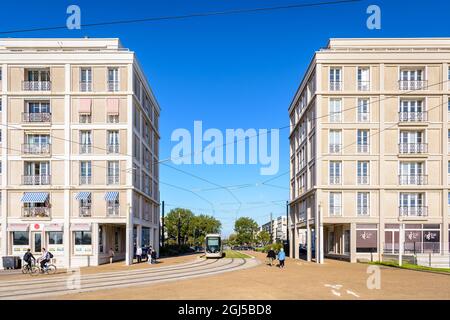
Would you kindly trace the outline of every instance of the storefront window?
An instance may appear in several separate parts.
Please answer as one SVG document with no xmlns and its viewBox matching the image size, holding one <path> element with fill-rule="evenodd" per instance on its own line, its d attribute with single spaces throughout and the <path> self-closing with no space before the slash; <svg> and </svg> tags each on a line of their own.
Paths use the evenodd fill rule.
<svg viewBox="0 0 450 320">
<path fill-rule="evenodd" d="M 13 232 L 13 245 L 17 246 L 24 245 L 29 245 L 29 233 L 26 231 L 17 231 Z"/>
<path fill-rule="evenodd" d="M 91 232 L 89 231 L 77 231 L 73 233 L 75 234 L 75 245 L 91 245 Z"/>
<path fill-rule="evenodd" d="M 360 253 L 364 253 L 377 252 L 377 224 L 361 224 L 356 226 L 356 252 Z"/>
<path fill-rule="evenodd" d="M 48 237 L 49 245 L 62 245 L 63 243 L 63 232 L 59 231 L 55 231 L 51 232 L 48 232 Z"/>
<path fill-rule="evenodd" d="M 142 230 L 142 242 L 141 240 L 142 246 L 146 246 L 150 245 L 150 228 L 146 227 L 143 227 Z"/>
</svg>

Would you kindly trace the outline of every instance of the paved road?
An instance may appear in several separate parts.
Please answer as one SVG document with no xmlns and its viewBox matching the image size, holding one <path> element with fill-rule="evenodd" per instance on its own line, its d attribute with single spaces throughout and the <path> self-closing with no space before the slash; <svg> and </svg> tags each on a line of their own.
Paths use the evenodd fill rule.
<svg viewBox="0 0 450 320">
<path fill-rule="evenodd" d="M 211 259 L 207 260 L 199 258 L 192 262 L 164 267 L 152 267 L 147 269 L 131 270 L 115 272 L 108 272 L 85 275 L 74 273 L 70 274 L 40 275 L 36 276 L 24 275 L 23 279 L 7 281 L 5 278 L 0 283 L 0 299 L 26 299 L 41 298 L 65 294 L 108 289 L 122 287 L 134 286 L 200 277 L 254 267 L 260 263 L 255 259 Z"/>
</svg>

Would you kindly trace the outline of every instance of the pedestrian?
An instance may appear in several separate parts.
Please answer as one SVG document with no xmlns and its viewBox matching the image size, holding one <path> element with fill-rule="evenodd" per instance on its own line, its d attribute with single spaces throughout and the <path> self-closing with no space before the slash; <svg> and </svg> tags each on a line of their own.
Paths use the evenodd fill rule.
<svg viewBox="0 0 450 320">
<path fill-rule="evenodd" d="M 136 250 L 136 253 L 137 263 L 141 263 L 142 261 L 142 249 L 139 245 Z"/>
<path fill-rule="evenodd" d="M 285 257 L 286 259 L 285 253 L 283 248 L 281 248 L 279 253 L 278 254 L 279 266 L 280 268 L 284 268 L 285 266 Z"/>
<path fill-rule="evenodd" d="M 152 246 L 149 246 L 147 253 L 147 258 L 148 264 L 152 264 L 152 250 L 153 252 Z"/>
<path fill-rule="evenodd" d="M 115 255 L 115 253 L 113 249 L 114 248 L 110 248 L 109 253 L 110 264 L 114 263 L 113 262 L 113 259 Z"/>
<path fill-rule="evenodd" d="M 152 263 L 156 263 L 157 255 L 156 250 L 152 250 L 151 257 Z"/>
<path fill-rule="evenodd" d="M 272 247 L 271 247 L 268 252 L 269 253 L 267 253 L 268 265 L 272 266 L 273 262 L 276 258 L 276 256 L 275 252 Z"/>
</svg>

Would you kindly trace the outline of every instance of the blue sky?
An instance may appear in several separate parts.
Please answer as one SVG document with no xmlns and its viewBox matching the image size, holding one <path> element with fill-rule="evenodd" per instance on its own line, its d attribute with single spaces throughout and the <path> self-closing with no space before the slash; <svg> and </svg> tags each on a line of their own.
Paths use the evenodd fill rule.
<svg viewBox="0 0 450 320">
<path fill-rule="evenodd" d="M 326 45 L 330 37 L 449 37 L 450 25 L 449 20 L 450 4 L 449 0 L 405 1 L 373 1 L 249 14 L 203 17 L 190 19 L 95 27 L 78 30 L 59 30 L 0 35 L 6 37 L 119 37 L 125 46 L 136 52 L 154 91 L 162 109 L 160 122 L 161 132 L 160 159 L 168 158 L 175 143 L 169 140 L 174 129 L 181 128 L 193 130 L 193 121 L 202 120 L 204 129 L 215 128 L 220 130 L 240 128 L 276 128 L 288 125 L 287 109 L 304 72 L 316 50 Z M 216 186 L 161 165 L 160 181 L 196 191 L 204 200 L 190 193 L 161 184 L 161 199 L 167 203 L 166 212 L 175 206 L 190 207 L 197 213 L 213 214 L 222 221 L 225 235 L 231 232 L 236 216 L 251 216 L 259 223 L 265 222 L 272 211 L 274 217 L 285 213 L 285 202 L 288 198 L 289 179 L 287 174 L 270 182 L 281 188 L 257 185 L 271 176 L 260 176 L 260 165 L 179 165 L 178 168 L 225 186 L 251 184 L 251 187 L 232 190 L 242 204 L 239 212 L 237 200 L 224 189 L 206 190 Z M 245 8 L 276 6 L 288 4 L 322 2 L 318 0 L 221 0 L 97 1 L 42 1 L 2 2 L 0 31 L 38 27 L 65 25 L 67 5 L 74 4 L 80 5 L 83 23 L 89 23 Z M 380 5 L 382 12 L 382 30 L 366 29 L 366 8 L 372 4 Z M 289 169 L 288 128 L 280 131 L 280 175 Z"/>
</svg>

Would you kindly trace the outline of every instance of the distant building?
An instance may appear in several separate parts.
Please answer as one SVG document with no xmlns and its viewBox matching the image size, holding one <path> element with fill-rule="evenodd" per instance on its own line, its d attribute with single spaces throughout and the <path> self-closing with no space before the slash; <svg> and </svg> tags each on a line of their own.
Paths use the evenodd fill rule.
<svg viewBox="0 0 450 320">
<path fill-rule="evenodd" d="M 281 216 L 277 218 L 264 224 L 260 227 L 260 231 L 264 231 L 268 232 L 271 236 L 271 241 L 274 242 L 287 240 L 287 220 L 285 216 Z"/>
</svg>

